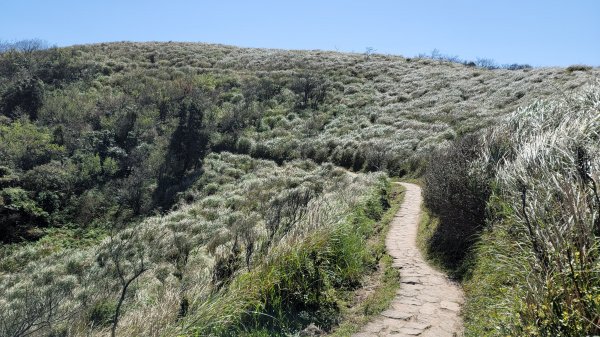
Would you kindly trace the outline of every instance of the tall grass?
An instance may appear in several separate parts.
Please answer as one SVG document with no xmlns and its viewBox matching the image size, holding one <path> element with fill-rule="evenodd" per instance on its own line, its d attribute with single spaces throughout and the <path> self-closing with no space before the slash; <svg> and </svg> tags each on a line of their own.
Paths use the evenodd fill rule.
<svg viewBox="0 0 600 337">
<path fill-rule="evenodd" d="M 466 286 L 468 298 L 466 313 L 468 335 L 474 336 L 574 336 L 595 335 L 600 333 L 600 205 L 598 185 L 600 170 L 600 89 L 597 83 L 582 91 L 550 101 L 536 103 L 513 114 L 488 137 L 483 154 L 475 166 L 494 169 L 495 173 L 492 195 L 488 203 L 490 215 L 486 231 L 482 236 L 472 277 Z"/>
<path fill-rule="evenodd" d="M 181 333 L 226 333 L 232 329 L 241 331 L 260 327 L 280 332 L 298 330 L 307 322 L 317 322 L 323 326 L 332 326 L 337 312 L 334 292 L 338 289 L 355 287 L 373 259 L 362 247 L 370 226 L 385 206 L 387 188 L 380 174 L 362 175 L 351 174 L 327 164 L 319 165 L 304 160 L 280 166 L 274 163 L 226 153 L 208 155 L 206 159 L 202 179 L 182 196 L 181 201 L 174 210 L 162 216 L 155 216 L 123 229 L 112 228 L 104 239 L 83 249 L 66 247 L 55 253 L 46 251 L 43 245 L 25 245 L 5 254 L 0 282 L 0 334 L 8 336 L 41 335 L 53 334 L 103 336 L 114 330 L 117 336 L 128 335 L 160 336 Z M 374 190 L 379 199 L 364 198 Z M 30 256 L 40 256 L 39 261 L 29 260 Z"/>
<path fill-rule="evenodd" d="M 328 331 L 337 322 L 340 316 L 338 298 L 343 292 L 356 288 L 365 274 L 376 267 L 378 259 L 373 246 L 366 243 L 373 232 L 374 227 L 388 207 L 389 183 L 382 178 L 368 197 L 359 204 L 352 213 L 337 225 L 323 228 L 307 236 L 303 241 L 287 247 L 281 247 L 261 266 L 250 272 L 239 275 L 225 291 L 225 297 L 219 297 L 214 306 L 203 306 L 183 322 L 180 328 L 182 334 L 195 336 L 212 335 L 253 335 L 263 333 L 282 336 L 299 331 L 311 322 Z"/>
<path fill-rule="evenodd" d="M 168 329 L 196 316 L 191 326 L 205 328 L 228 326 L 228 322 L 239 322 L 240 312 L 259 311 L 248 307 L 257 297 L 248 299 L 244 291 L 229 290 L 237 287 L 271 299 L 259 303 L 273 303 L 276 297 L 266 293 L 266 288 L 258 289 L 254 277 L 242 282 L 245 273 L 270 280 L 273 287 L 296 288 L 282 297 L 281 303 L 286 303 L 302 289 L 288 282 L 303 280 L 303 286 L 311 286 L 313 255 L 306 256 L 306 252 L 317 253 L 318 261 L 334 261 L 330 256 L 337 256 L 336 247 L 346 247 L 349 243 L 342 233 L 331 233 L 377 184 L 378 175 L 355 175 L 326 164 L 321 166 L 304 160 L 278 166 L 274 162 L 257 160 L 249 157 L 223 153 L 209 155 L 205 162 L 203 179 L 181 196 L 181 203 L 172 211 L 162 216 L 155 216 L 123 229 L 113 228 L 104 240 L 99 240 L 85 249 L 65 247 L 54 253 L 44 245 L 22 245 L 4 253 L 0 281 L 0 334 L 10 336 L 56 334 L 105 336 L 114 325 L 117 335 L 160 336 Z M 326 282 L 345 284 L 358 277 L 361 272 L 360 260 L 340 259 L 334 266 L 345 272 Z M 321 291 L 317 297 L 307 301 L 306 311 L 310 312 L 328 293 Z M 282 304 L 267 310 L 264 304 L 264 315 L 276 316 L 276 312 L 283 312 Z M 321 238 L 344 243 L 339 246 L 330 243 L 324 248 Z M 308 199 L 298 198 L 310 190 Z M 269 220 L 278 225 L 269 230 Z M 358 250 L 361 242 L 354 242 L 353 248 Z"/>
</svg>

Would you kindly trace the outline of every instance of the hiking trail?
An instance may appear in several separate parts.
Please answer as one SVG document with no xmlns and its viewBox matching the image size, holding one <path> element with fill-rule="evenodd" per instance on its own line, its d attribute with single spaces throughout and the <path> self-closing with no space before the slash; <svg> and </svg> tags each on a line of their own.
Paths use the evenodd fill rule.
<svg viewBox="0 0 600 337">
<path fill-rule="evenodd" d="M 373 320 L 363 327 L 354 337 L 379 336 L 390 336 L 403 337 L 407 336 L 434 337 L 446 337 L 462 336 L 462 319 L 460 315 L 461 307 L 464 302 L 463 292 L 458 284 L 449 280 L 445 274 L 432 268 L 424 259 L 417 246 L 416 240 L 421 209 L 422 198 L 420 187 L 414 184 L 406 183 L 400 183 L 406 188 L 404 202 L 392 221 L 390 230 L 386 238 L 386 250 L 394 259 L 393 266 L 400 270 L 401 280 L 401 285 L 390 307 Z"/>
</svg>

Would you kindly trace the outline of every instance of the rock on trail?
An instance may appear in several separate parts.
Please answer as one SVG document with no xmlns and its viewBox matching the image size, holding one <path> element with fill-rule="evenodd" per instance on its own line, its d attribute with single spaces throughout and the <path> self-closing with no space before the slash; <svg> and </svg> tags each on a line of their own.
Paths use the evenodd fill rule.
<svg viewBox="0 0 600 337">
<path fill-rule="evenodd" d="M 422 200 L 420 187 L 416 185 L 407 183 L 400 183 L 406 188 L 404 202 L 391 224 L 390 231 L 386 239 L 386 247 L 388 252 L 394 259 L 393 266 L 400 268 L 401 280 L 401 285 L 390 307 L 376 318 L 361 329 L 354 337 L 379 336 L 390 336 L 403 337 L 407 336 L 436 337 L 446 337 L 462 336 L 462 319 L 459 313 L 464 300 L 460 286 L 449 280 L 445 274 L 430 267 L 424 259 L 417 247 L 416 240 Z"/>
</svg>

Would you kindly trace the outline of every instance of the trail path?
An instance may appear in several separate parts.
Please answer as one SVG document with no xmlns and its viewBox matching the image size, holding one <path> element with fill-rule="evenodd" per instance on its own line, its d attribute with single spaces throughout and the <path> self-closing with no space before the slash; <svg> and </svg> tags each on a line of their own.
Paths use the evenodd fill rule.
<svg viewBox="0 0 600 337">
<path fill-rule="evenodd" d="M 394 259 L 393 265 L 400 269 L 401 279 L 401 285 L 390 307 L 362 329 L 355 337 L 378 336 L 391 336 L 402 337 L 409 336 L 432 337 L 445 337 L 462 336 L 462 320 L 460 316 L 460 309 L 463 302 L 463 293 L 459 286 L 451 281 L 441 272 L 435 270 L 427 264 L 417 247 L 416 239 L 422 200 L 420 187 L 414 184 L 402 183 L 406 190 L 403 204 L 391 224 L 391 228 L 386 240 L 386 247 L 388 252 Z"/>
</svg>

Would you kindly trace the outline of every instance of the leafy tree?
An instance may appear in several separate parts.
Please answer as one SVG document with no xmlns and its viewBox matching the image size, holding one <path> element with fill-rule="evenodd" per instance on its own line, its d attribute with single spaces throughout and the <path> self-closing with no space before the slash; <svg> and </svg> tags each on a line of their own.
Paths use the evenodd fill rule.
<svg viewBox="0 0 600 337">
<path fill-rule="evenodd" d="M 305 73 L 295 78 L 291 84 L 291 88 L 293 92 L 299 95 L 299 100 L 296 105 L 302 109 L 307 108 L 317 109 L 319 104 L 323 103 L 325 99 L 329 85 L 327 81 L 322 77 L 309 73 Z"/>
<path fill-rule="evenodd" d="M 8 117 L 13 118 L 18 117 L 20 113 L 25 113 L 29 118 L 33 120 L 37 119 L 38 111 L 42 104 L 44 90 L 42 82 L 29 76 L 25 75 L 12 81 L 0 96 L 0 113 Z"/>
<path fill-rule="evenodd" d="M 204 114 L 198 103 L 192 102 L 184 102 L 181 106 L 178 122 L 178 126 L 171 136 L 165 160 L 160 170 L 158 178 L 158 185 L 154 194 L 154 203 L 164 208 L 172 204 L 176 193 L 182 190 L 191 183 L 189 180 L 184 179 L 189 170 L 198 171 L 202 165 L 202 160 L 209 149 L 209 133 L 203 122 Z"/>
<path fill-rule="evenodd" d="M 34 167 L 48 162 L 52 159 L 59 159 L 64 151 L 63 147 L 53 143 L 53 136 L 44 128 L 38 127 L 31 123 L 27 122 L 16 121 L 8 125 L 0 125 L 0 164 L 19 169 L 28 170 Z"/>
<path fill-rule="evenodd" d="M 56 161 L 37 166 L 24 174 L 22 179 L 21 186 L 27 190 L 32 191 L 34 198 L 41 208 L 50 213 L 57 211 L 64 207 L 70 198 L 74 190 L 75 177 L 76 173 L 73 165 L 69 163 L 63 163 Z"/>
<path fill-rule="evenodd" d="M 26 231 L 31 224 L 43 225 L 47 224 L 48 218 L 48 213 L 43 210 L 35 201 L 31 199 L 28 192 L 18 187 L 10 187 L 0 190 L 0 242 L 8 242 L 16 240 L 21 235 L 28 236 Z"/>
</svg>

